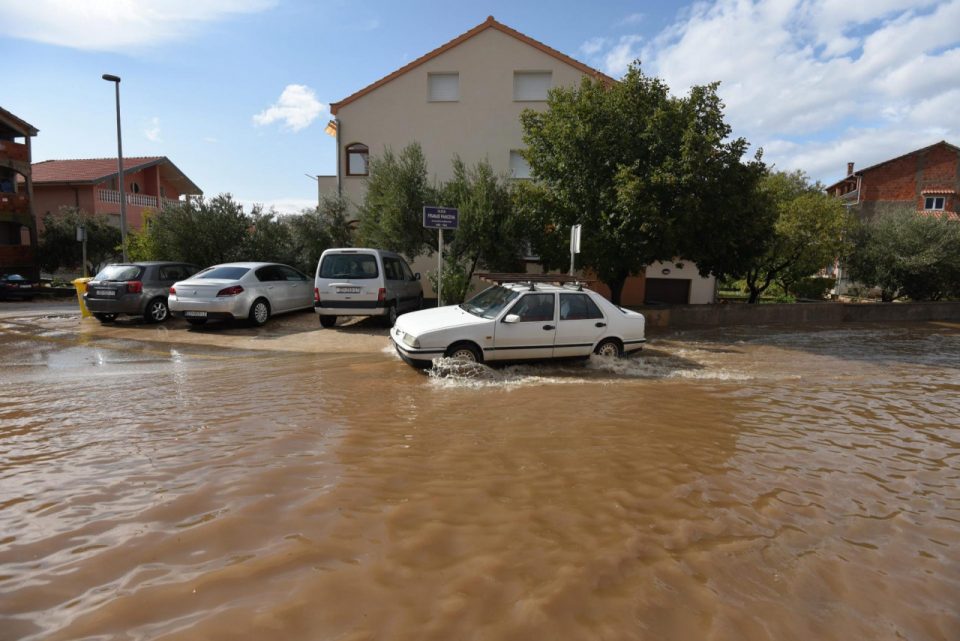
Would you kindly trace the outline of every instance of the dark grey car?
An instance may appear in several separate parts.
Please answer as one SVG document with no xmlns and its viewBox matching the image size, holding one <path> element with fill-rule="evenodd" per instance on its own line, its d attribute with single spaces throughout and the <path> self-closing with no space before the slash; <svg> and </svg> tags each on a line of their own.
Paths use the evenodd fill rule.
<svg viewBox="0 0 960 641">
<path fill-rule="evenodd" d="M 176 262 L 136 262 L 106 265 L 88 284 L 84 299 L 88 308 L 99 321 L 106 323 L 114 321 L 119 314 L 141 316 L 148 322 L 163 322 L 169 317 L 168 296 L 170 287 L 176 282 L 187 279 L 200 270 L 196 265 Z"/>
</svg>

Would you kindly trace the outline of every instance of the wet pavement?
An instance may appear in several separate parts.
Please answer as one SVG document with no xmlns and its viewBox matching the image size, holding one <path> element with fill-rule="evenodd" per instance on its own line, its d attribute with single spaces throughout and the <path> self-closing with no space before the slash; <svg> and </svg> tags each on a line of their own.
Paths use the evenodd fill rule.
<svg viewBox="0 0 960 641">
<path fill-rule="evenodd" d="M 58 309 L 0 307 L 0 635 L 0 639 L 853 639 L 957 639 L 960 615 L 960 325 L 931 323 L 806 328 L 733 328 L 661 334 L 641 356 L 620 361 L 525 365 L 495 369 L 446 362 L 428 375 L 404 366 L 389 349 L 386 330 L 368 319 L 337 330 L 321 330 L 313 313 L 279 317 L 260 330 L 240 324 L 189 329 L 181 320 L 160 327 L 127 320 L 110 327 L 79 318 L 68 304 Z"/>
</svg>

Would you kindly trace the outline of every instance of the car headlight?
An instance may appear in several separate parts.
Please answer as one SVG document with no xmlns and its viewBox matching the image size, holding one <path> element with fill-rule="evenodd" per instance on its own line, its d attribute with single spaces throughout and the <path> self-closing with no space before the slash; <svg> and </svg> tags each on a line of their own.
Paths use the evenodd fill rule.
<svg viewBox="0 0 960 641">
<path fill-rule="evenodd" d="M 402 342 L 409 347 L 417 349 L 421 347 L 418 339 L 412 335 L 405 333 L 403 335 Z"/>
</svg>

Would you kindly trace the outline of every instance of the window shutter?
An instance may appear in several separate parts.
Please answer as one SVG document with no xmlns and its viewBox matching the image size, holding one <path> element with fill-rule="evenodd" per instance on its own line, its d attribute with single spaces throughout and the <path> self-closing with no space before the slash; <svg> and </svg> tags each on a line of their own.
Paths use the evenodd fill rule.
<svg viewBox="0 0 960 641">
<path fill-rule="evenodd" d="M 429 101 L 455 101 L 459 100 L 459 73 L 434 73 L 428 74 L 429 94 Z"/>
<path fill-rule="evenodd" d="M 514 100 L 521 101 L 546 101 L 548 92 L 551 86 L 552 73 L 548 71 L 546 72 L 514 72 Z"/>
</svg>

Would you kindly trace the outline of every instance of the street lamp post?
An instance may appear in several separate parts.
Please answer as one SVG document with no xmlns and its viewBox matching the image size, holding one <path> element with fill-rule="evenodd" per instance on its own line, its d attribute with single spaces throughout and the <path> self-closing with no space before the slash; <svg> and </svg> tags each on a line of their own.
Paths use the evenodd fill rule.
<svg viewBox="0 0 960 641">
<path fill-rule="evenodd" d="M 120 110 L 120 105 L 119 86 L 121 79 L 119 76 L 108 74 L 103 74 L 102 79 L 115 83 L 117 131 L 118 159 L 118 179 L 120 202 L 120 222 L 122 257 L 124 262 L 127 262 L 126 225 L 126 214 L 124 184 L 122 144 Z"/>
</svg>

